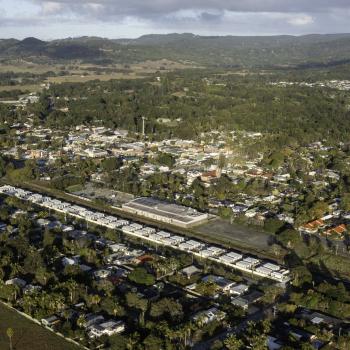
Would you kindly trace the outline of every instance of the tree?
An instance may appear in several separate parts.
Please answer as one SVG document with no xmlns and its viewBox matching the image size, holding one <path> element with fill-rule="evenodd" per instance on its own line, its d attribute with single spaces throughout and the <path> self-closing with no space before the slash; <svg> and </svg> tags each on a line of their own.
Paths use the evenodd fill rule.
<svg viewBox="0 0 350 350">
<path fill-rule="evenodd" d="M 127 340 L 126 346 L 127 350 L 134 350 L 136 345 L 139 344 L 140 340 L 140 335 L 136 332 L 132 333 L 134 334 L 129 335 L 128 339 Z"/>
<path fill-rule="evenodd" d="M 119 316 L 124 316 L 125 314 L 125 309 L 115 298 L 109 297 L 104 297 L 101 303 L 101 307 L 108 313 L 114 316 L 114 317 Z"/>
<path fill-rule="evenodd" d="M 174 165 L 176 161 L 173 155 L 172 155 L 168 153 L 160 153 L 155 160 L 157 164 L 169 167 L 170 168 L 172 168 Z"/>
<path fill-rule="evenodd" d="M 329 209 L 328 204 L 322 201 L 317 201 L 319 202 L 314 203 L 310 209 L 309 209 L 308 213 L 311 219 L 317 218 L 321 218 Z"/>
<path fill-rule="evenodd" d="M 110 157 L 112 158 L 107 158 L 102 161 L 101 163 L 101 167 L 102 167 L 104 171 L 110 172 L 119 168 L 122 164 L 122 160 L 120 158 Z"/>
<path fill-rule="evenodd" d="M 132 308 L 134 308 L 140 310 L 140 317 L 139 321 L 141 325 L 142 324 L 144 323 L 144 316 L 146 311 L 147 311 L 148 306 L 148 302 L 146 299 L 140 298 L 136 293 L 132 293 L 130 292 L 126 294 L 126 301 L 128 306 Z"/>
<path fill-rule="evenodd" d="M 284 247 L 291 248 L 292 248 L 299 243 L 301 243 L 301 239 L 300 236 L 297 231 L 291 229 L 287 229 L 280 234 L 278 236 L 278 241 L 282 243 Z"/>
<path fill-rule="evenodd" d="M 87 297 L 87 301 L 89 305 L 97 305 L 101 302 L 101 298 L 98 294 L 94 294 L 92 295 L 88 295 Z"/>
<path fill-rule="evenodd" d="M 67 290 L 69 294 L 70 301 L 72 304 L 75 297 L 75 293 L 78 286 L 78 284 L 75 280 L 71 279 L 70 279 L 64 283 L 64 286 Z"/>
<path fill-rule="evenodd" d="M 155 283 L 155 279 L 154 276 L 148 273 L 145 268 L 139 267 L 137 268 L 135 268 L 128 276 L 128 278 L 129 280 L 138 284 L 141 284 L 149 286 L 153 285 Z"/>
<path fill-rule="evenodd" d="M 220 153 L 218 161 L 218 168 L 222 170 L 223 169 L 225 168 L 226 164 L 226 158 L 224 154 L 222 153 Z"/>
<path fill-rule="evenodd" d="M 79 316 L 77 320 L 77 325 L 82 328 L 85 325 L 86 321 L 86 316 L 83 314 L 79 315 Z"/>
<path fill-rule="evenodd" d="M 344 193 L 342 197 L 341 198 L 341 208 L 346 211 L 350 211 L 350 193 Z"/>
<path fill-rule="evenodd" d="M 157 302 L 152 304 L 150 312 L 150 315 L 155 318 L 158 318 L 164 315 L 168 315 L 172 318 L 171 319 L 175 318 L 179 318 L 182 316 L 183 312 L 182 305 L 178 302 L 172 299 L 168 298 L 163 298 Z"/>
<path fill-rule="evenodd" d="M 0 157 L 0 177 L 3 177 L 5 175 L 6 171 L 6 161 L 2 158 L 4 157 Z"/>
<path fill-rule="evenodd" d="M 311 284 L 311 283 L 313 279 L 312 275 L 308 268 L 304 266 L 298 266 L 292 270 L 292 273 L 294 277 L 293 282 L 292 282 L 294 286 L 300 287 L 304 285 L 305 284 Z"/>
<path fill-rule="evenodd" d="M 259 334 L 261 335 L 255 335 L 248 337 L 249 343 L 251 347 L 251 349 L 258 350 L 264 350 L 268 349 L 267 344 L 267 336 L 263 334 Z"/>
<path fill-rule="evenodd" d="M 14 335 L 14 330 L 12 328 L 8 328 L 6 332 L 7 335 L 9 339 L 10 350 L 12 350 L 13 349 L 12 344 L 12 339 Z"/>
<path fill-rule="evenodd" d="M 40 266 L 35 272 L 35 277 L 38 282 L 42 285 L 45 286 L 52 275 L 52 273 L 47 271 L 47 270 L 44 266 Z"/>
<path fill-rule="evenodd" d="M 163 343 L 162 339 L 161 339 L 156 336 L 152 334 L 150 334 L 144 339 L 143 344 L 145 348 L 145 350 L 149 350 L 160 349 L 162 348 Z"/>
<path fill-rule="evenodd" d="M 242 349 L 243 345 L 242 339 L 241 341 L 238 337 L 232 334 L 224 340 L 224 343 L 227 349 L 230 350 L 238 350 Z"/>
<path fill-rule="evenodd" d="M 265 221 L 264 226 L 264 230 L 272 234 L 276 234 L 277 233 L 282 229 L 285 224 L 285 223 L 277 219 L 269 218 Z"/>
</svg>

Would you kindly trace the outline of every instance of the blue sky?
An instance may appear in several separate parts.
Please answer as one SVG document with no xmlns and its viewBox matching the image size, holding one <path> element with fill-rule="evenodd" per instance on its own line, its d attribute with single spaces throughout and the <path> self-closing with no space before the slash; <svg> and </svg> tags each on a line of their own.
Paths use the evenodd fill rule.
<svg viewBox="0 0 350 350">
<path fill-rule="evenodd" d="M 43 39 L 52 39 L 88 35 L 114 38 L 127 37 L 137 37 L 144 34 L 155 33 L 188 32 L 205 35 L 265 35 L 292 34 L 296 35 L 314 33 L 350 33 L 350 0 L 151 0 L 54 0 L 50 1 L 42 0 L 0 0 L 0 25 L 1 33 L 0 37 L 5 38 L 13 37 L 18 38 L 33 36 Z"/>
</svg>

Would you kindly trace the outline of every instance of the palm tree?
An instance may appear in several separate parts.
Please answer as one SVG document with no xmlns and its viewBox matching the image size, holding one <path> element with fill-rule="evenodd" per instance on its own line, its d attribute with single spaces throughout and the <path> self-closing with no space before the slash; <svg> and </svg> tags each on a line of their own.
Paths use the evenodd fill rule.
<svg viewBox="0 0 350 350">
<path fill-rule="evenodd" d="M 14 335 L 14 330 L 12 328 L 8 328 L 6 334 L 7 332 L 8 339 L 9 337 L 10 350 L 12 350 L 13 349 L 12 344 L 12 339 Z"/>
<path fill-rule="evenodd" d="M 140 335 L 136 332 L 132 334 L 131 334 L 128 339 L 126 345 L 127 349 L 129 350 L 133 350 L 138 343 L 139 343 L 140 339 Z"/>
<path fill-rule="evenodd" d="M 190 322 L 187 323 L 185 323 L 182 327 L 178 329 L 177 334 L 178 338 L 179 338 L 184 341 L 183 342 L 184 347 L 186 348 L 190 340 L 191 343 L 192 341 L 191 339 L 192 331 L 195 330 L 194 325 Z"/>
<path fill-rule="evenodd" d="M 83 327 L 86 322 L 86 318 L 84 314 L 82 314 L 78 317 L 77 321 L 77 325 L 81 328 Z"/>
<path fill-rule="evenodd" d="M 96 295 L 92 295 L 90 301 L 91 299 L 91 304 L 96 305 L 100 303 L 101 299 L 99 295 L 95 294 Z"/>
<path fill-rule="evenodd" d="M 195 329 L 193 324 L 190 322 L 185 324 L 184 329 L 185 336 L 184 343 L 185 347 L 190 343 L 192 342 L 191 335 L 192 335 L 192 331 Z"/>
<path fill-rule="evenodd" d="M 161 334 L 161 335 L 167 339 L 169 339 L 170 343 L 173 343 L 178 337 L 178 332 L 172 328 L 171 329 L 166 321 L 162 321 L 158 323 L 156 327 L 157 329 Z"/>
<path fill-rule="evenodd" d="M 78 286 L 78 283 L 72 279 L 69 279 L 69 280 L 65 282 L 63 286 L 67 289 L 69 294 L 70 302 L 73 303 L 74 298 L 74 294 Z"/>
<path fill-rule="evenodd" d="M 120 316 L 124 314 L 125 312 L 124 307 L 119 303 L 115 301 L 113 304 L 113 314 L 115 318 L 118 314 Z"/>
</svg>

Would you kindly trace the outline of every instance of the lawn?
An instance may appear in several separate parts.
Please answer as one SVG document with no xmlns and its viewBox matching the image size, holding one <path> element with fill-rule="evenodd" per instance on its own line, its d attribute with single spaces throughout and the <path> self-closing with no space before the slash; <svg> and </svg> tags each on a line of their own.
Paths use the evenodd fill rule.
<svg viewBox="0 0 350 350">
<path fill-rule="evenodd" d="M 68 342 L 46 329 L 34 323 L 0 303 L 0 349 L 5 350 L 9 349 L 9 341 L 6 334 L 7 329 L 11 327 L 14 331 L 13 342 L 13 350 L 69 350 L 81 350 L 82 348 Z"/>
</svg>

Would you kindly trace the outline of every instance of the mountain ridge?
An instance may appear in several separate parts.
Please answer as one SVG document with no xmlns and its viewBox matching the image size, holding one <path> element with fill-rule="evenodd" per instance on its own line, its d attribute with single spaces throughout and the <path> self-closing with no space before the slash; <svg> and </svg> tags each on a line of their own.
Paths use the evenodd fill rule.
<svg viewBox="0 0 350 350">
<path fill-rule="evenodd" d="M 171 33 L 169 34 L 149 34 L 133 39 L 112 39 L 86 36 L 45 41 L 33 37 L 29 37 L 22 40 L 12 39 L 0 39 L 0 59 L 15 57 L 38 57 L 50 60 L 73 60 L 78 59 L 86 61 L 123 63 L 138 62 L 149 59 L 155 60 L 164 58 L 181 61 L 190 61 L 202 65 L 217 66 L 264 67 L 285 65 L 289 66 L 329 64 L 350 60 L 350 33 L 330 34 L 311 34 L 299 36 L 288 35 L 270 36 L 202 36 L 190 33 Z"/>
</svg>

